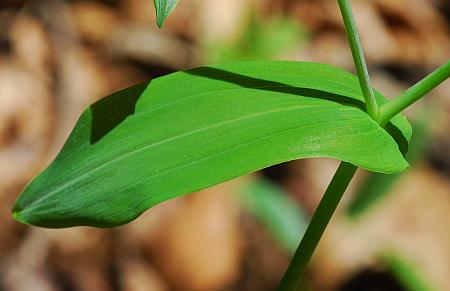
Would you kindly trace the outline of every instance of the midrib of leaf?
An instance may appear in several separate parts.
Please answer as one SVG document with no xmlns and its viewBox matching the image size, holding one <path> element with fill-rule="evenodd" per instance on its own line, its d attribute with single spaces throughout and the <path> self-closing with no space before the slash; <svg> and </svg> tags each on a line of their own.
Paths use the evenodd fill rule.
<svg viewBox="0 0 450 291">
<path fill-rule="evenodd" d="M 228 92 L 232 91 L 245 90 L 245 88 L 241 87 L 231 88 L 217 89 L 205 92 L 201 92 L 190 95 L 188 97 L 180 98 L 170 102 L 151 109 L 152 110 L 146 110 L 142 108 L 134 114 L 133 118 L 138 119 L 157 112 L 163 109 L 174 105 L 180 103 L 196 98 L 206 95 L 210 95 L 211 93 Z M 325 99 L 320 100 L 326 100 L 333 103 L 347 105 L 361 110 L 358 103 L 359 99 L 348 98 L 347 102 Z M 275 88 L 279 88 L 292 87 L 285 83 L 284 86 L 268 86 L 252 87 L 252 90 Z M 317 99 L 317 98 L 305 96 L 289 96 L 289 98 L 306 98 Z M 302 106 L 318 106 L 316 105 L 311 105 L 305 104 Z M 70 152 L 66 158 L 75 152 Z M 63 189 L 65 184 L 62 184 L 60 188 Z M 182 81 L 183 85 L 190 82 L 183 82 Z M 292 94 L 286 94 L 285 98 Z M 324 92 L 324 94 L 328 94 L 331 92 Z M 310 90 L 315 88 L 311 87 Z M 275 110 L 271 113 L 276 112 Z"/>
<path fill-rule="evenodd" d="M 75 184 L 80 180 L 85 177 L 99 170 L 116 162 L 132 155 L 151 148 L 165 143 L 171 141 L 181 138 L 210 129 L 220 127 L 224 125 L 230 124 L 255 117 L 262 116 L 269 114 L 294 110 L 307 107 L 319 107 L 316 105 L 312 105 L 307 104 L 299 106 L 295 106 L 288 108 L 257 113 L 219 123 L 194 130 L 180 135 L 176 135 L 161 141 L 146 145 L 142 147 L 125 153 L 108 161 L 108 162 L 101 164 L 88 171 L 84 172 L 83 174 L 78 176 L 74 179 L 64 184 L 53 190 L 46 195 L 32 202 L 26 206 L 30 211 L 36 203 L 44 201 L 52 196 L 56 193 L 63 189 Z M 332 105 L 321 105 L 320 108 L 335 107 Z M 315 126 L 317 126 L 317 123 L 312 125 L 306 126 L 300 126 L 305 128 Z M 284 132 L 300 128 L 301 127 L 296 127 L 287 130 L 281 131 Z M 274 135 L 272 133 L 271 135 L 267 135 L 260 138 L 266 138 Z M 149 176 L 153 178 L 161 174 Z M 310 115 L 314 113 L 307 113 L 304 115 Z M 330 122 L 322 122 L 325 123 L 332 123 Z M 338 110 L 345 109 L 343 108 Z M 245 145 L 246 143 L 241 144 Z"/>
<path fill-rule="evenodd" d="M 194 165 L 203 161 L 209 160 L 221 155 L 221 154 L 235 150 L 261 140 L 262 140 L 294 130 L 298 129 L 299 127 L 292 128 L 256 138 L 221 151 L 217 151 L 215 154 L 204 157 L 203 158 L 194 160 L 188 163 L 173 167 L 164 171 L 162 171 L 157 174 L 149 176 L 149 178 L 155 178 L 186 167 Z M 194 192 L 199 190 L 204 189 L 217 184 L 218 183 L 214 182 L 209 185 L 204 186 L 191 189 L 190 192 Z M 155 201 L 167 200 L 167 196 L 165 199 L 159 199 L 159 197 L 165 195 L 161 193 L 154 196 L 150 199 L 154 202 Z M 106 220 L 110 218 L 115 216 L 119 216 L 128 211 L 129 210 L 124 210 L 105 217 Z M 185 191 L 178 190 L 171 193 L 172 198 L 179 196 L 180 193 L 185 193 Z M 315 154 L 313 155 L 307 155 L 310 157 L 327 157 L 332 158 L 331 156 L 322 154 Z M 144 198 L 136 202 L 136 205 L 140 205 L 145 202 L 148 201 L 148 197 L 144 197 Z M 261 166 L 253 171 L 256 171 L 265 168 L 273 163 Z M 312 125 L 301 126 L 305 129 L 315 127 L 317 124 Z M 372 131 L 364 131 L 361 135 L 367 135 L 375 129 L 370 130 Z M 319 124 L 332 124 L 332 121 L 328 121 L 326 122 L 322 122 Z M 345 135 L 341 135 L 340 137 L 352 136 L 352 134 L 347 134 Z M 242 175 L 240 174 L 236 174 L 233 178 Z M 76 198 L 73 202 L 77 202 Z M 284 161 L 277 161 L 282 163 Z M 311 114 L 304 114 L 307 115 L 313 115 Z M 343 119 L 344 122 L 347 119 Z"/>
<path fill-rule="evenodd" d="M 347 71 L 339 68 L 336 68 L 326 64 L 309 62 L 302 62 L 302 67 L 314 67 L 314 71 L 308 73 L 309 77 L 314 76 L 314 79 L 324 79 L 326 76 L 327 83 L 335 85 L 328 91 L 323 91 L 327 94 L 331 94 L 344 95 L 348 97 L 348 101 L 344 102 L 335 100 L 329 100 L 345 105 L 349 105 L 365 110 L 361 108 L 359 103 L 364 101 L 363 93 L 355 76 Z M 305 86 L 299 87 L 298 84 L 292 84 L 282 83 L 278 81 L 271 81 L 270 77 L 278 76 L 285 80 L 290 79 L 295 80 L 292 74 L 285 74 L 271 71 L 270 75 L 268 75 L 269 79 L 262 79 L 267 77 L 262 75 L 255 77 L 250 75 L 246 72 L 240 76 L 232 77 L 225 74 L 220 74 L 214 75 L 214 78 L 223 79 L 216 82 L 232 83 L 236 80 L 247 77 L 253 79 L 258 79 L 262 82 L 273 82 L 281 84 L 279 88 L 290 87 L 297 87 L 303 89 L 320 90 L 313 86 Z M 180 82 L 177 78 L 180 74 L 186 74 L 197 69 L 173 73 L 172 76 L 172 84 L 165 84 L 159 88 L 159 92 L 168 90 L 173 91 L 193 81 L 189 80 Z M 293 71 L 295 70 L 288 66 L 296 64 L 299 62 L 287 61 L 269 61 L 268 66 L 268 70 L 273 65 L 278 63 L 285 65 L 289 69 Z M 381 105 L 388 102 L 380 93 L 375 90 L 374 92 L 378 101 Z M 235 68 L 226 67 L 222 68 L 212 66 L 203 68 L 220 69 L 232 69 L 228 72 L 236 75 Z M 408 141 L 411 136 L 400 130 L 404 139 Z M 278 87 L 263 86 L 259 87 L 254 86 L 253 89 L 276 88 Z M 352 81 L 354 77 L 356 87 L 349 86 L 347 81 Z M 244 88 L 243 86 L 234 84 L 240 88 L 228 88 L 223 90 L 231 90 Z M 241 62 L 245 64 L 259 63 L 251 60 L 250 62 Z M 304 68 L 294 68 L 299 71 L 306 69 Z M 346 89 L 347 92 L 342 92 L 341 89 Z M 399 126 L 394 121 L 395 127 Z M 322 73 L 316 73 L 319 69 Z M 168 83 L 169 79 L 163 79 Z M 222 91 L 220 90 L 213 90 L 216 92 Z M 326 69 L 333 69 L 331 72 Z M 177 84 L 173 85 L 174 81 Z M 197 77 L 206 78 L 202 76 Z M 255 73 L 254 71 L 249 73 Z M 159 81 L 157 78 L 155 81 Z M 158 85 L 163 85 L 159 83 Z"/>
</svg>

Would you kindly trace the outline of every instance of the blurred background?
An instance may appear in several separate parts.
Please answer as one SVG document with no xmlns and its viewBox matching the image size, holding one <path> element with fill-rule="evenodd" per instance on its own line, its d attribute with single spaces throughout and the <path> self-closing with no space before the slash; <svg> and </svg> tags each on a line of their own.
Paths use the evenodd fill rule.
<svg viewBox="0 0 450 291">
<path fill-rule="evenodd" d="M 338 163 L 328 159 L 310 159 L 286 163 L 154 207 L 137 220 L 125 226 L 113 229 L 78 228 L 51 230 L 25 226 L 13 221 L 10 214 L 12 205 L 25 184 L 55 157 L 83 109 L 96 100 L 124 87 L 178 70 L 209 63 L 256 59 L 282 59 L 312 61 L 327 63 L 353 71 L 353 65 L 336 0 L 182 0 L 162 30 L 156 28 L 153 4 L 151 0 L 0 0 L 0 291 L 83 291 L 94 290 L 115 291 L 274 290 L 287 265 L 324 190 Z M 359 171 L 320 244 L 302 284 L 301 290 L 450 290 L 450 82 L 446 82 L 406 112 L 415 130 L 408 157 L 412 167 L 406 174 L 387 176 Z M 450 58 L 450 0 L 356 0 L 352 3 L 375 88 L 392 98 Z"/>
</svg>

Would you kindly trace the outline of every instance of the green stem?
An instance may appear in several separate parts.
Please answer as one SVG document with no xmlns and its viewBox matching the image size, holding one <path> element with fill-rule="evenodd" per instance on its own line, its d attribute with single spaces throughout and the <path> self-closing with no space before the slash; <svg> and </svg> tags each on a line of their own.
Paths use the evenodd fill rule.
<svg viewBox="0 0 450 291">
<path fill-rule="evenodd" d="M 299 283 L 309 261 L 330 220 L 342 197 L 357 169 L 357 167 L 346 162 L 341 162 L 320 203 L 316 210 L 308 227 L 301 241 L 299 246 L 294 255 L 291 262 L 280 283 L 277 290 L 280 291 L 293 291 L 297 290 Z"/>
<path fill-rule="evenodd" d="M 353 15 L 349 0 L 337 0 L 340 8 L 344 23 L 352 54 L 361 89 L 365 100 L 366 107 L 367 113 L 373 118 L 371 119 L 377 120 L 379 115 L 379 110 L 371 84 L 366 63 L 364 56 L 362 47 L 356 26 Z"/>
<path fill-rule="evenodd" d="M 278 287 L 278 291 L 295 291 L 298 287 L 299 283 L 308 263 L 322 236 L 344 193 L 356 172 L 357 167 L 346 162 L 342 162 L 337 170 L 324 195 L 292 259 L 290 264 L 281 281 Z M 352 12 L 350 4 L 348 0 L 338 0 L 338 2 L 344 22 L 354 62 L 360 85 L 365 101 L 367 113 L 377 122 L 379 115 L 379 110 L 371 84 L 361 44 Z"/>
<path fill-rule="evenodd" d="M 426 77 L 408 89 L 403 93 L 391 101 L 385 104 L 381 107 L 380 114 L 379 122 L 381 126 L 385 126 L 392 118 L 415 102 L 435 88 L 450 77 L 450 61 L 434 71 Z"/>
</svg>

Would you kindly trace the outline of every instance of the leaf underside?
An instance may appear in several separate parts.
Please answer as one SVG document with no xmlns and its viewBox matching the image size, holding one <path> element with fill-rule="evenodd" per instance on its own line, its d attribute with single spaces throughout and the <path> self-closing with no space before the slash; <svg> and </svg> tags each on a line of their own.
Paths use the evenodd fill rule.
<svg viewBox="0 0 450 291">
<path fill-rule="evenodd" d="M 178 2 L 178 0 L 154 0 L 154 4 L 156 13 L 156 18 L 158 27 L 162 27 L 166 18 L 167 18 L 174 9 Z"/>
<path fill-rule="evenodd" d="M 409 124 L 403 116 L 395 116 L 390 127 L 391 135 L 370 118 L 363 110 L 363 99 L 357 78 L 346 71 L 322 64 L 298 62 L 266 61 L 238 63 L 198 68 L 169 75 L 118 92 L 90 106 L 82 115 L 63 148 L 53 163 L 27 186 L 17 201 L 13 211 L 16 219 L 26 223 L 47 227 L 66 227 L 80 225 L 111 227 L 129 222 L 157 203 L 209 187 L 227 180 L 279 163 L 300 158 L 327 157 L 343 160 L 372 171 L 391 173 L 403 171 L 408 165 L 399 149 L 409 142 L 411 132 Z M 381 104 L 387 101 L 376 93 Z"/>
</svg>

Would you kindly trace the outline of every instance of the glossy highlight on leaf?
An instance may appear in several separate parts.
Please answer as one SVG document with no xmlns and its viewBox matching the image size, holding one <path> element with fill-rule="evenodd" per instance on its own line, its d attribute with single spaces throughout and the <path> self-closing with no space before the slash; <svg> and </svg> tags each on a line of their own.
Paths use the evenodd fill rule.
<svg viewBox="0 0 450 291">
<path fill-rule="evenodd" d="M 405 118 L 399 114 L 392 121 L 390 134 L 370 118 L 364 110 L 363 99 L 357 78 L 348 72 L 328 65 L 302 62 L 262 61 L 203 67 L 175 73 L 123 90 L 101 100 L 85 110 L 63 148 L 53 163 L 24 189 L 14 208 L 14 217 L 22 222 L 47 227 L 66 227 L 80 225 L 103 227 L 117 226 L 133 220 L 149 208 L 163 201 L 206 188 L 236 177 L 279 163 L 300 158 L 327 157 L 343 160 L 372 171 L 387 173 L 402 172 L 408 165 L 398 147 L 409 142 L 411 129 Z M 376 93 L 381 103 L 386 102 L 384 97 Z"/>
<path fill-rule="evenodd" d="M 167 18 L 176 6 L 178 4 L 178 0 L 154 0 L 154 4 L 156 13 L 157 23 L 158 27 L 162 27 L 166 18 Z"/>
</svg>

